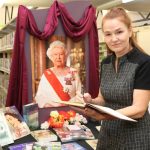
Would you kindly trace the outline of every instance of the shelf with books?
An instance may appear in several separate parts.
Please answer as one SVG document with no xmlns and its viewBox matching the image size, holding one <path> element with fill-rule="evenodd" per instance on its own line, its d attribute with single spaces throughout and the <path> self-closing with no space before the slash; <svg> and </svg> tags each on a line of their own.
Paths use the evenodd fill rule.
<svg viewBox="0 0 150 150">
<path fill-rule="evenodd" d="M 9 80 L 8 82 L 9 79 L 9 75 L 1 71 L 0 72 L 0 107 L 6 106 L 5 105 L 5 101 L 7 93 L 8 85 Z"/>
<path fill-rule="evenodd" d="M 107 51 L 105 42 L 100 42 L 99 45 L 99 61 L 101 62 L 107 55 Z"/>
<path fill-rule="evenodd" d="M 2 104 L 4 106 L 5 106 L 5 102 L 7 93 L 9 78 L 11 62 L 12 55 L 13 49 L 14 37 L 15 31 L 14 33 L 15 29 L 15 21 L 17 20 L 13 19 L 0 30 L 0 104 L 1 102 L 0 108 Z"/>
</svg>

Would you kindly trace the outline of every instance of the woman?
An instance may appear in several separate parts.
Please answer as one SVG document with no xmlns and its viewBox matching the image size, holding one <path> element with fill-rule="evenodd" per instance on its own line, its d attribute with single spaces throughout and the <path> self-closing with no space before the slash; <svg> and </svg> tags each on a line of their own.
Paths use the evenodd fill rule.
<svg viewBox="0 0 150 150">
<path fill-rule="evenodd" d="M 66 66 L 67 55 L 67 51 L 65 45 L 65 44 L 60 41 L 55 41 L 51 43 L 50 46 L 47 51 L 47 55 L 51 60 L 53 64 L 53 67 L 46 70 L 44 72 L 41 78 L 36 96 L 35 97 L 36 102 L 38 103 L 39 107 L 55 107 L 62 106 L 62 104 L 57 102 L 64 101 L 78 101 L 78 102 L 82 101 L 82 98 L 80 98 L 81 87 L 81 83 L 79 78 L 78 73 L 76 69 L 72 68 Z"/>
<path fill-rule="evenodd" d="M 122 114 L 137 120 L 137 123 L 120 120 L 111 117 L 105 114 L 102 114 L 91 109 L 87 107 L 83 111 L 86 115 L 91 117 L 97 120 L 103 120 L 100 132 L 98 145 L 97 146 L 97 150 L 148 150 L 150 147 L 150 115 L 148 112 L 148 105 L 150 98 L 150 57 L 144 53 L 142 49 L 136 43 L 133 36 L 133 32 L 130 19 L 123 8 L 112 8 L 104 17 L 102 21 L 102 28 L 104 35 L 105 42 L 108 48 L 112 53 L 112 54 L 102 61 L 101 68 L 101 76 L 100 89 L 99 96 L 93 100 L 88 93 L 84 94 L 85 102 L 89 102 L 92 103 L 106 106 L 116 110 Z"/>
</svg>

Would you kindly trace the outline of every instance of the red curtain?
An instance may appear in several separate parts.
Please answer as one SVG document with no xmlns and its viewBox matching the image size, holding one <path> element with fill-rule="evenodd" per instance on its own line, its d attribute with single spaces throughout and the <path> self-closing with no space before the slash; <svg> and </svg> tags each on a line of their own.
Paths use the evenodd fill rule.
<svg viewBox="0 0 150 150">
<path fill-rule="evenodd" d="M 22 109 L 22 105 L 27 104 L 29 100 L 28 99 L 28 87 L 27 66 L 25 56 L 25 49 L 24 45 L 25 41 L 25 36 L 26 30 L 31 34 L 39 38 L 40 39 L 45 39 L 52 35 L 56 29 L 58 24 L 58 18 L 59 16 L 63 24 L 63 26 L 67 36 L 71 37 L 74 41 L 78 41 L 84 38 L 87 33 L 89 36 L 89 57 L 90 55 L 89 62 L 89 90 L 88 92 L 94 97 L 96 97 L 98 93 L 99 89 L 99 63 L 98 36 L 97 32 L 95 12 L 95 8 L 91 5 L 88 7 L 86 9 L 83 16 L 80 20 L 76 22 L 69 14 L 67 10 L 62 3 L 55 1 L 51 7 L 49 9 L 46 21 L 43 32 L 40 31 L 37 26 L 34 18 L 31 11 L 25 7 L 24 6 L 20 6 L 18 12 L 16 28 L 14 47 L 10 76 L 6 105 L 7 106 L 15 105 L 21 113 Z"/>
</svg>

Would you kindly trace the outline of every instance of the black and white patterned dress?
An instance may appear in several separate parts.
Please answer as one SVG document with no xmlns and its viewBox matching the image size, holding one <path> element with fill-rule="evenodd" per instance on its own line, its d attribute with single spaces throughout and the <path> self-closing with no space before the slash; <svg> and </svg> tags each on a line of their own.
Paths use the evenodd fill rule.
<svg viewBox="0 0 150 150">
<path fill-rule="evenodd" d="M 128 106 L 132 105 L 133 99 L 133 89 L 141 89 L 150 90 L 150 56 L 147 55 L 135 48 L 127 54 L 120 58 L 119 62 L 118 73 L 115 72 L 115 55 L 108 56 L 102 63 L 101 68 L 101 81 L 100 86 L 102 94 L 105 100 L 106 106 L 115 109 L 119 109 Z M 145 114 L 140 120 L 139 118 L 137 123 L 133 122 L 126 121 L 120 120 L 107 120 L 102 122 L 102 126 L 100 131 L 99 140 L 97 147 L 97 150 L 150 150 L 150 115 L 147 110 Z"/>
</svg>

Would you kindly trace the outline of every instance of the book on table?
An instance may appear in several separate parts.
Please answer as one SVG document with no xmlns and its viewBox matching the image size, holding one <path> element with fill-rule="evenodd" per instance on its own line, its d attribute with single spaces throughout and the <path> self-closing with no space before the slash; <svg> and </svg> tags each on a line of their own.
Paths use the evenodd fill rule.
<svg viewBox="0 0 150 150">
<path fill-rule="evenodd" d="M 62 150 L 88 150 L 76 142 L 72 142 L 70 143 L 66 143 L 62 144 L 61 149 Z"/>
<path fill-rule="evenodd" d="M 23 150 L 32 149 L 32 146 L 34 142 L 31 142 L 27 143 L 23 143 L 19 144 L 21 143 L 17 144 L 8 146 L 8 149 L 11 150 Z"/>
<path fill-rule="evenodd" d="M 9 106 L 11 107 L 6 107 L 0 110 L 3 111 L 8 125 L 14 140 L 21 138 L 30 134 L 30 130 L 26 123 L 25 122 L 23 118 L 15 106 Z"/>
<path fill-rule="evenodd" d="M 88 139 L 95 139 L 95 138 L 92 132 L 89 128 L 84 125 L 78 125 L 78 127 L 77 128 L 79 129 L 72 129 L 70 130 L 69 126 L 71 125 L 68 125 L 68 127 L 56 128 L 54 128 L 54 130 L 59 137 L 62 143 L 63 142 L 67 142 L 80 140 L 85 139 L 83 140 Z"/>
<path fill-rule="evenodd" d="M 0 146 L 3 146 L 13 143 L 14 141 L 9 128 L 5 117 L 3 112 L 0 111 Z"/>
<path fill-rule="evenodd" d="M 39 142 L 44 142 L 57 141 L 58 137 L 57 139 L 57 135 L 52 132 L 53 131 L 47 130 L 34 130 L 36 131 L 31 131 L 31 135 Z"/>
<path fill-rule="evenodd" d="M 23 117 L 28 126 L 31 130 L 34 130 L 39 128 L 39 119 L 38 116 L 39 118 L 38 113 L 39 115 L 38 110 L 38 104 L 36 103 L 31 103 L 29 104 L 23 105 Z"/>
<path fill-rule="evenodd" d="M 80 103 L 74 102 L 60 101 L 55 101 L 55 102 L 64 104 L 69 105 L 76 107 L 85 108 L 85 107 L 89 107 L 96 110 L 97 111 L 102 112 L 100 113 L 105 113 L 109 115 L 117 118 L 120 119 L 128 121 L 137 122 L 137 121 L 131 118 L 124 115 L 113 109 L 108 107 L 98 105 L 89 103 Z"/>
</svg>

